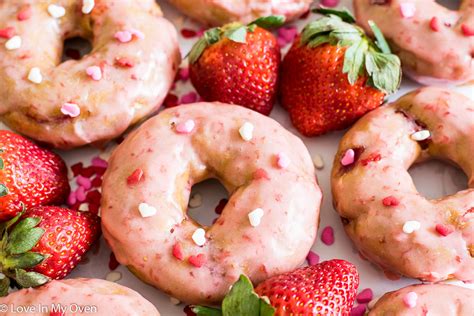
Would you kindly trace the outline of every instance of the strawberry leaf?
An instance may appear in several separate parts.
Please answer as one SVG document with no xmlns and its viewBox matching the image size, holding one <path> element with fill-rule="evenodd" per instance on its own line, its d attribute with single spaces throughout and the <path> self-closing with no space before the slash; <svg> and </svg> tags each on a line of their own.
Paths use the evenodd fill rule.
<svg viewBox="0 0 474 316">
<path fill-rule="evenodd" d="M 33 217 L 31 218 L 26 218 L 19 222 L 13 229 L 10 234 L 10 239 L 15 239 L 21 234 L 25 233 L 26 231 L 31 229 L 37 226 L 41 220 L 41 218 L 37 217 Z"/>
<path fill-rule="evenodd" d="M 0 296 L 3 297 L 8 295 L 8 292 L 10 284 L 10 279 L 3 274 L 1 274 L 0 277 Z"/>
<path fill-rule="evenodd" d="M 49 278 L 39 273 L 33 272 L 28 272 L 22 269 L 16 269 L 15 272 L 15 279 L 18 284 L 19 285 L 23 288 L 37 287 L 46 283 L 50 280 Z"/>
<path fill-rule="evenodd" d="M 354 23 L 356 22 L 355 18 L 352 15 L 347 9 L 337 10 L 322 7 L 320 8 L 314 9 L 313 12 L 325 15 L 334 15 L 339 17 L 345 22 L 350 23 Z"/>
<path fill-rule="evenodd" d="M 0 184 L 0 197 L 6 196 L 9 193 L 8 189 L 4 184 Z"/>
<path fill-rule="evenodd" d="M 198 316 L 222 316 L 222 312 L 220 309 L 207 307 L 203 306 L 194 306 L 190 309 Z"/>
<path fill-rule="evenodd" d="M 204 34 L 193 46 L 188 54 L 189 58 L 190 63 L 195 63 L 199 58 L 207 47 L 217 42 L 221 39 L 221 35 L 222 31 L 220 28 L 212 28 L 208 30 L 204 33 Z"/>
<path fill-rule="evenodd" d="M 402 76 L 400 59 L 396 56 L 392 54 L 387 54 L 376 52 L 368 52 L 365 57 L 365 67 L 367 72 L 371 78 L 373 85 L 378 89 L 388 94 L 396 92 L 400 85 Z"/>
<path fill-rule="evenodd" d="M 45 232 L 44 229 L 37 227 L 27 230 L 26 230 L 21 234 L 16 234 L 13 239 L 10 235 L 6 248 L 6 252 L 10 254 L 19 254 L 24 253 L 32 249 L 39 241 Z"/>
<path fill-rule="evenodd" d="M 265 29 L 268 29 L 277 28 L 283 25 L 285 21 L 285 17 L 280 15 L 275 15 L 277 16 L 271 16 L 261 17 L 255 20 L 248 25 L 250 27 L 255 26 L 255 25 Z"/>
<path fill-rule="evenodd" d="M 25 269 L 34 267 L 42 262 L 46 258 L 42 254 L 33 252 L 22 253 L 24 254 L 15 255 L 11 256 L 4 259 L 2 263 L 4 269 L 13 269 L 11 268 Z"/>
<path fill-rule="evenodd" d="M 387 54 L 391 54 L 391 50 L 383 34 L 376 24 L 371 20 L 369 20 L 368 23 L 372 30 L 376 39 L 375 44 L 376 42 L 377 47 L 382 51 L 380 52 Z"/>
<path fill-rule="evenodd" d="M 351 85 L 355 84 L 359 76 L 364 73 L 364 67 L 365 55 L 368 48 L 368 43 L 364 40 L 355 43 L 346 50 L 344 60 L 343 69 L 343 73 L 348 73 L 348 79 Z"/>
</svg>

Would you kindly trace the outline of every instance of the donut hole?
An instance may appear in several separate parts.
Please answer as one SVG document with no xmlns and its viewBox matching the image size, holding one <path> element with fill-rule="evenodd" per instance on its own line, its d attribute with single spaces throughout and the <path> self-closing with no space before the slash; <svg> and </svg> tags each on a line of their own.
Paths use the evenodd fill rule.
<svg viewBox="0 0 474 316">
<path fill-rule="evenodd" d="M 461 0 L 436 0 L 437 3 L 447 8 L 447 9 L 454 10 L 459 10 L 461 4 Z"/>
<path fill-rule="evenodd" d="M 457 192 L 468 188 L 468 181 L 467 177 L 462 170 L 453 165 L 437 160 L 432 160 L 414 165 L 408 170 L 417 189 L 420 194 L 429 199 L 436 199 L 457 193 Z"/>
<path fill-rule="evenodd" d="M 80 60 L 84 56 L 92 51 L 92 45 L 91 41 L 85 38 L 81 37 L 71 37 L 73 38 L 68 38 L 64 40 L 61 61 L 62 62 L 69 60 Z"/>
<path fill-rule="evenodd" d="M 221 208 L 229 197 L 228 192 L 218 179 L 208 179 L 193 186 L 191 192 L 187 215 L 198 223 L 205 226 L 211 226 L 215 220 L 220 216 L 216 213 L 216 209 Z M 194 207 L 193 203 L 200 204 L 198 207 Z M 200 199 L 202 203 L 198 203 Z"/>
</svg>

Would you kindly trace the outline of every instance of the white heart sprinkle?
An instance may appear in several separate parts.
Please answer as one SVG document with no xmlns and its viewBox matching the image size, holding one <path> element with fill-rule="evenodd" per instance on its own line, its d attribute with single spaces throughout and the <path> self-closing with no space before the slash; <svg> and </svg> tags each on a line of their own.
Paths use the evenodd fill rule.
<svg viewBox="0 0 474 316">
<path fill-rule="evenodd" d="M 429 130 L 421 130 L 416 132 L 411 135 L 411 139 L 415 141 L 422 141 L 428 139 L 431 135 Z"/>
<path fill-rule="evenodd" d="M 116 282 L 122 279 L 122 274 L 120 272 L 116 271 L 111 271 L 113 272 L 109 272 L 106 276 L 106 280 L 112 282 Z"/>
<path fill-rule="evenodd" d="M 408 221 L 404 223 L 403 228 L 403 232 L 407 234 L 410 234 L 414 232 L 415 231 L 419 230 L 421 227 L 421 223 L 417 221 Z"/>
<path fill-rule="evenodd" d="M 199 246 L 203 246 L 206 242 L 205 231 L 203 228 L 199 228 L 195 230 L 192 236 L 193 241 Z"/>
<path fill-rule="evenodd" d="M 324 161 L 321 155 L 317 154 L 316 153 L 313 157 L 313 162 L 314 166 L 318 169 L 323 169 L 324 165 Z"/>
<path fill-rule="evenodd" d="M 170 300 L 171 304 L 175 305 L 179 305 L 181 302 L 177 299 L 173 297 L 170 297 Z"/>
<path fill-rule="evenodd" d="M 41 72 L 41 71 L 38 67 L 35 67 L 31 68 L 29 73 L 28 76 L 28 80 L 34 83 L 39 84 L 42 82 L 43 78 Z"/>
<path fill-rule="evenodd" d="M 95 1 L 93 0 L 83 0 L 82 13 L 85 14 L 90 14 L 92 11 L 95 5 Z"/>
<path fill-rule="evenodd" d="M 66 12 L 65 8 L 59 5 L 54 4 L 50 4 L 47 9 L 49 14 L 54 18 L 60 18 L 64 16 Z"/>
<path fill-rule="evenodd" d="M 78 105 L 74 103 L 66 102 L 61 107 L 61 111 L 63 114 L 74 118 L 80 115 L 80 109 Z"/>
<path fill-rule="evenodd" d="M 156 208 L 146 203 L 140 203 L 138 209 L 142 217 L 145 218 L 149 217 L 154 216 L 157 212 Z"/>
<path fill-rule="evenodd" d="M 290 159 L 285 153 L 282 152 L 277 154 L 277 165 L 280 169 L 284 169 L 288 168 L 291 162 Z"/>
<path fill-rule="evenodd" d="M 249 221 L 251 226 L 255 227 L 259 226 L 261 222 L 261 218 L 263 217 L 264 213 L 263 209 L 259 208 L 258 208 L 248 213 L 248 215 Z"/>
<path fill-rule="evenodd" d="M 78 210 L 84 212 L 88 212 L 89 210 L 89 204 L 87 203 L 83 203 L 79 206 Z"/>
<path fill-rule="evenodd" d="M 188 205 L 191 208 L 196 208 L 201 206 L 202 204 L 202 195 L 198 193 L 195 193 L 190 199 Z"/>
<path fill-rule="evenodd" d="M 20 36 L 16 35 L 17 36 L 14 36 L 4 43 L 7 50 L 14 50 L 19 49 L 22 45 L 22 40 Z"/>
<path fill-rule="evenodd" d="M 241 127 L 240 126 L 239 133 L 243 140 L 247 141 L 251 141 L 253 137 L 254 126 L 253 124 L 249 122 L 245 122 Z"/>
</svg>

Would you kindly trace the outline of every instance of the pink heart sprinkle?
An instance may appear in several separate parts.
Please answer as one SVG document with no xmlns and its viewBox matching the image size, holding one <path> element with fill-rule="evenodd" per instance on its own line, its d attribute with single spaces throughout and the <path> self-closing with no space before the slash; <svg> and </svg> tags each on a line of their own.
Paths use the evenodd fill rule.
<svg viewBox="0 0 474 316">
<path fill-rule="evenodd" d="M 181 96 L 180 102 L 178 103 L 183 104 L 187 104 L 196 102 L 198 99 L 198 95 L 196 92 L 192 91 L 188 93 Z"/>
<path fill-rule="evenodd" d="M 408 2 L 402 2 L 404 3 L 400 3 L 400 13 L 403 18 L 410 18 L 414 16 L 416 11 L 416 7 L 414 3 Z"/>
<path fill-rule="evenodd" d="M 107 168 L 108 166 L 108 162 L 101 158 L 97 156 L 91 159 L 93 160 L 91 162 L 92 166 L 103 168 Z"/>
<path fill-rule="evenodd" d="M 86 199 L 85 187 L 79 186 L 75 192 L 76 196 L 78 202 L 84 202 Z"/>
<path fill-rule="evenodd" d="M 345 153 L 341 160 L 341 164 L 344 166 L 347 166 L 353 164 L 355 160 L 355 153 L 353 149 L 348 149 Z"/>
<path fill-rule="evenodd" d="M 288 156 L 284 153 L 282 152 L 277 154 L 277 165 L 280 169 L 284 169 L 288 168 L 290 164 L 290 160 Z"/>
<path fill-rule="evenodd" d="M 91 180 L 81 175 L 79 175 L 76 179 L 76 183 L 80 186 L 84 187 L 85 190 L 89 190 L 92 186 Z"/>
<path fill-rule="evenodd" d="M 69 195 L 67 199 L 67 204 L 70 206 L 74 205 L 77 202 L 76 193 L 72 191 Z"/>
<path fill-rule="evenodd" d="M 318 255 L 314 252 L 310 250 L 306 258 L 307 261 L 310 266 L 312 266 L 318 264 L 320 259 Z"/>
<path fill-rule="evenodd" d="M 453 226 L 450 225 L 438 224 L 435 227 L 436 231 L 441 235 L 443 236 L 447 236 L 452 233 L 454 232 L 454 230 Z"/>
<path fill-rule="evenodd" d="M 71 117 L 76 117 L 80 115 L 80 109 L 78 105 L 73 103 L 67 103 L 69 102 L 65 103 L 64 103 L 61 108 L 61 112 L 65 115 L 67 115 Z"/>
<path fill-rule="evenodd" d="M 183 81 L 187 81 L 189 78 L 189 67 L 184 67 L 186 68 L 181 68 L 179 71 L 179 79 Z"/>
<path fill-rule="evenodd" d="M 93 80 L 98 81 L 102 79 L 102 71 L 100 67 L 96 66 L 91 66 L 86 69 L 87 76 L 88 74 Z"/>
<path fill-rule="evenodd" d="M 320 1 L 321 5 L 322 5 L 326 7 L 335 7 L 339 4 L 339 0 L 322 0 Z"/>
<path fill-rule="evenodd" d="M 292 42 L 295 38 L 297 34 L 297 28 L 294 26 L 290 26 L 286 27 L 283 27 L 279 29 L 278 29 L 277 33 L 278 39 L 281 39 L 285 44 L 288 43 Z"/>
<path fill-rule="evenodd" d="M 114 38 L 121 42 L 122 43 L 126 43 L 131 41 L 132 40 L 132 36 L 133 34 L 129 31 L 119 31 L 115 33 Z"/>
<path fill-rule="evenodd" d="M 334 231 L 332 227 L 330 226 L 328 226 L 324 228 L 321 234 L 321 238 L 322 242 L 326 245 L 331 245 L 333 244 L 335 240 L 334 235 Z"/>
<path fill-rule="evenodd" d="M 176 126 L 176 132 L 180 134 L 186 134 L 191 133 L 195 126 L 195 122 L 193 120 L 189 119 L 184 122 L 182 122 L 177 125 Z"/>
<path fill-rule="evenodd" d="M 351 310 L 350 316 L 361 316 L 365 315 L 366 307 L 365 305 L 359 305 L 355 307 Z"/>
<path fill-rule="evenodd" d="M 406 306 L 410 308 L 412 308 L 416 307 L 417 303 L 418 295 L 414 292 L 409 292 L 404 296 L 403 301 Z"/>
<path fill-rule="evenodd" d="M 373 298 L 373 291 L 369 288 L 365 288 L 367 289 L 362 290 L 356 297 L 357 302 L 361 304 L 369 303 Z"/>
</svg>

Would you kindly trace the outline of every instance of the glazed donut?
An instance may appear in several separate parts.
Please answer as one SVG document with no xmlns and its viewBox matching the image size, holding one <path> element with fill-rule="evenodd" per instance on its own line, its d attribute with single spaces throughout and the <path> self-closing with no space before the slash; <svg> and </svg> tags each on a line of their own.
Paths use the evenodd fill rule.
<svg viewBox="0 0 474 316">
<path fill-rule="evenodd" d="M 108 170 L 104 176 L 101 212 L 103 232 L 118 261 L 127 267 L 142 280 L 185 302 L 197 304 L 211 304 L 220 301 L 240 275 L 244 274 L 257 283 L 273 275 L 293 270 L 303 262 L 315 239 L 318 225 L 321 193 L 315 178 L 314 169 L 310 156 L 302 141 L 279 125 L 276 121 L 246 108 L 219 103 L 198 103 L 166 110 L 146 122 L 117 147 L 110 159 Z M 195 184 L 210 178 L 218 178 L 230 193 L 229 201 L 213 226 L 205 227 L 192 220 L 186 213 L 191 187 Z"/>
<path fill-rule="evenodd" d="M 68 316 L 87 315 L 108 316 L 112 315 L 117 316 L 159 316 L 160 314 L 155 307 L 138 293 L 128 288 L 115 283 L 99 279 L 80 279 L 57 280 L 52 281 L 43 286 L 36 288 L 28 288 L 17 291 L 10 294 L 6 297 L 0 297 L 0 305 L 3 309 L 1 314 L 5 316 L 21 315 L 44 316 L 57 315 Z"/>
<path fill-rule="evenodd" d="M 436 315 L 451 316 L 472 315 L 474 308 L 474 290 L 453 285 L 440 284 L 425 285 L 421 284 L 406 287 L 396 291 L 387 293 L 379 299 L 375 305 L 370 311 L 368 316 L 391 316 Z"/>
<path fill-rule="evenodd" d="M 474 102 L 466 97 L 455 92 L 438 88 L 427 87 L 407 94 L 394 103 L 376 110 L 363 117 L 342 139 L 334 163 L 332 174 L 332 189 L 335 209 L 340 213 L 346 232 L 364 257 L 379 265 L 385 270 L 431 282 L 454 278 L 464 281 L 474 281 L 474 161 L 472 157 L 474 150 Z M 443 159 L 458 165 L 467 175 L 470 189 L 437 200 L 427 200 L 417 191 L 408 171 L 411 165 L 430 158 Z"/>
<path fill-rule="evenodd" d="M 94 1 L 64 0 L 56 1 L 52 4 L 48 1 L 17 0 L 13 1 L 0 1 L 0 34 L 10 39 L 0 39 L 0 115 L 2 120 L 12 128 L 30 137 L 60 148 L 70 148 L 92 143 L 104 142 L 120 135 L 130 126 L 157 109 L 165 97 L 173 81 L 180 59 L 176 30 L 162 15 L 154 0 L 99 0 Z M 72 60 L 60 63 L 64 39 L 78 36 L 92 40 L 92 52 L 78 61 Z"/>
<path fill-rule="evenodd" d="M 367 0 L 354 0 L 354 7 L 357 21 L 366 31 L 371 32 L 368 21 L 373 20 L 385 35 L 395 53 L 400 57 L 405 73 L 420 83 L 429 84 L 463 83 L 474 79 L 474 0 L 463 0 L 458 11 L 452 11 L 439 4 L 434 0 L 412 0 L 408 1 L 400 0 L 383 0 L 379 1 Z"/>
<path fill-rule="evenodd" d="M 220 0 L 169 0 L 178 10 L 196 20 L 206 25 L 219 26 L 229 23 L 239 21 L 243 23 L 248 23 L 260 17 L 272 15 L 281 15 L 285 16 L 287 22 L 297 18 L 307 11 L 308 11 L 312 0 Z"/>
</svg>

